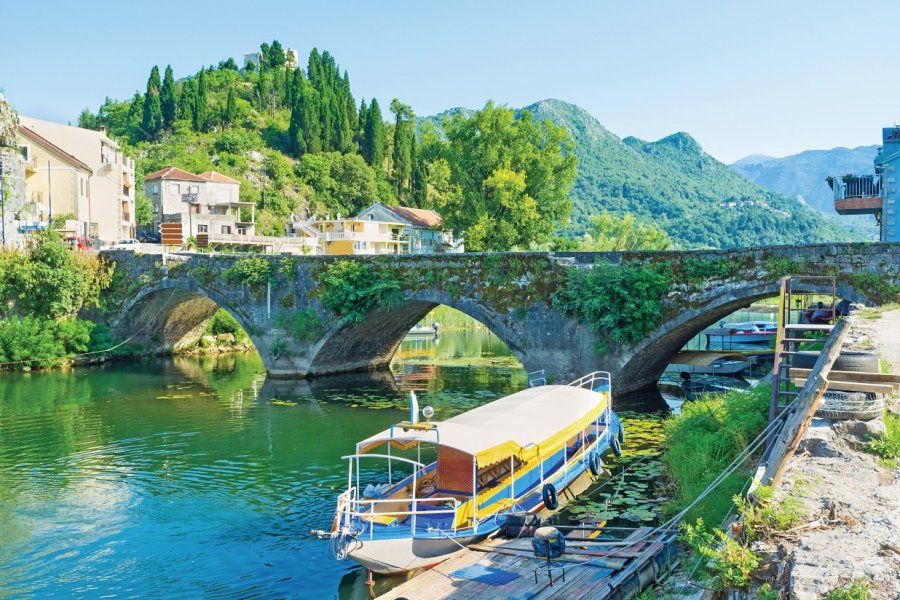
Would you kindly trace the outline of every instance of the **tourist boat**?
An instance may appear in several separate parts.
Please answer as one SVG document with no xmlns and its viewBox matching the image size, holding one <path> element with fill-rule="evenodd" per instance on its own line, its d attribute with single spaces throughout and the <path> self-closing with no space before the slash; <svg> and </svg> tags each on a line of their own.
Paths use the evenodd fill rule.
<svg viewBox="0 0 900 600">
<path fill-rule="evenodd" d="M 763 343 L 776 340 L 777 331 L 777 323 L 773 321 L 753 321 L 729 323 L 721 320 L 717 329 L 708 329 L 703 332 L 707 337 L 707 345 L 713 337 L 723 341 L 742 343 Z"/>
<path fill-rule="evenodd" d="M 392 574 L 434 565 L 504 526 L 508 514 L 558 509 L 558 496 L 589 471 L 594 477 L 602 471 L 601 455 L 608 449 L 620 454 L 624 431 L 611 405 L 611 382 L 609 372 L 594 372 L 566 385 L 542 385 L 517 392 L 441 422 L 419 421 L 416 397 L 411 393 L 410 418 L 358 443 L 354 454 L 342 457 L 348 461 L 347 489 L 338 496 L 332 531 L 317 534 L 330 537 L 335 558 L 349 557 L 374 572 Z M 364 463 L 384 460 L 386 467 L 375 472 Z M 374 475 L 383 483 L 365 485 L 366 477 Z M 430 420 L 434 411 L 426 406 L 421 415 Z M 429 454 L 435 458 L 426 464 L 422 457 Z"/>
</svg>

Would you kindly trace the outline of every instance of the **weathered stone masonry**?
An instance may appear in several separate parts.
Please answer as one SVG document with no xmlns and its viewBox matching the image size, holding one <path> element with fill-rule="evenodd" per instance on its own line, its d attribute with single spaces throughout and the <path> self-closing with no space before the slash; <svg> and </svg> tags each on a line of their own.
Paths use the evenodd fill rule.
<svg viewBox="0 0 900 600">
<path fill-rule="evenodd" d="M 407 331 L 433 308 L 443 303 L 478 319 L 506 343 L 528 370 L 546 369 L 556 381 L 564 381 L 596 369 L 610 370 L 620 394 L 635 391 L 654 383 L 672 356 L 698 332 L 751 302 L 778 294 L 779 278 L 787 274 L 837 275 L 839 296 L 868 304 L 893 291 L 900 276 L 900 244 L 875 243 L 773 247 L 726 251 L 627 253 L 522 253 L 363 257 L 301 257 L 263 256 L 273 264 L 274 279 L 267 287 L 228 283 L 224 275 L 242 256 L 191 254 L 172 256 L 164 267 L 160 257 L 111 251 L 103 254 L 117 265 L 116 283 L 104 313 L 115 335 L 167 351 L 195 338 L 203 324 L 220 305 L 234 315 L 253 340 L 271 377 L 307 377 L 386 367 Z M 658 326 L 637 344 L 625 345 L 605 341 L 608 351 L 599 356 L 595 350 L 599 338 L 589 326 L 555 309 L 551 295 L 565 282 L 567 269 L 588 268 L 603 261 L 614 265 L 668 263 L 675 277 L 664 300 Z M 340 317 L 327 311 L 315 296 L 317 273 L 333 260 L 363 261 L 389 269 L 403 282 L 404 300 L 397 305 L 372 311 L 362 323 L 343 324 Z M 287 324 L 297 318 L 311 324 L 299 334 Z M 697 279 L 698 268 L 718 267 L 714 276 Z"/>
</svg>

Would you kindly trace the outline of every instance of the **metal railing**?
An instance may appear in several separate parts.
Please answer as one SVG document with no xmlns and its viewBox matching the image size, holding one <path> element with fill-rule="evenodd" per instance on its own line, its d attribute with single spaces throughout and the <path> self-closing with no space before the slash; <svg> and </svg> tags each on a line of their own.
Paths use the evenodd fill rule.
<svg viewBox="0 0 900 600">
<path fill-rule="evenodd" d="M 827 179 L 833 190 L 835 200 L 858 198 L 880 197 L 882 184 L 880 176 L 872 175 L 857 176 L 849 175 L 843 176 L 834 176 Z"/>
<path fill-rule="evenodd" d="M 609 392 L 611 394 L 612 390 L 611 383 L 611 375 L 609 372 L 601 371 L 595 371 L 586 375 L 567 384 L 572 387 L 578 387 L 594 391 L 596 391 L 599 386 L 598 384 L 605 384 L 608 389 L 604 390 Z"/>
</svg>

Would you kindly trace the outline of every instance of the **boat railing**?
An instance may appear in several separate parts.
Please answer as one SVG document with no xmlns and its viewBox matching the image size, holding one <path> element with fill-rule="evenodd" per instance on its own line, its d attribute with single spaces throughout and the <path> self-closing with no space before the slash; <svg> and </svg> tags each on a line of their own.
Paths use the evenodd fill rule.
<svg viewBox="0 0 900 600">
<path fill-rule="evenodd" d="M 578 387 L 597 392 L 599 388 L 611 394 L 612 390 L 611 381 L 611 373 L 604 371 L 594 371 L 584 376 L 569 383 L 568 385 L 574 387 Z"/>
<path fill-rule="evenodd" d="M 436 496 L 424 498 L 411 498 L 357 499 L 341 504 L 339 499 L 339 510 L 343 510 L 342 515 L 346 524 L 355 518 L 369 523 L 369 540 L 373 539 L 374 533 L 375 517 L 411 517 L 410 524 L 411 537 L 415 537 L 418 516 L 434 516 L 434 512 L 450 512 L 449 505 L 444 511 L 430 509 L 421 510 L 418 504 L 423 503 L 430 505 L 440 503 L 452 503 L 452 530 L 455 534 L 457 527 L 457 518 L 459 510 L 460 502 L 457 498 L 450 496 Z M 398 510 L 382 511 L 376 510 L 379 504 L 395 504 L 408 501 L 412 510 Z"/>
</svg>

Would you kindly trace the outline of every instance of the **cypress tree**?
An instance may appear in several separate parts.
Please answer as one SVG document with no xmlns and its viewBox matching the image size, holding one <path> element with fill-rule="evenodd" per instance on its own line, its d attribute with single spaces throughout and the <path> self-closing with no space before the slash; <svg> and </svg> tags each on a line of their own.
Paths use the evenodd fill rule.
<svg viewBox="0 0 900 600">
<path fill-rule="evenodd" d="M 175 86 L 172 68 L 169 64 L 166 69 L 160 93 L 160 98 L 162 118 L 162 123 L 165 128 L 171 128 L 176 116 L 176 99 Z"/>
<path fill-rule="evenodd" d="M 208 91 L 208 83 L 205 69 L 201 68 L 197 84 L 193 114 L 193 130 L 200 132 L 206 131 L 209 122 Z"/>
<path fill-rule="evenodd" d="M 273 40 L 269 50 L 268 61 L 269 66 L 273 69 L 277 69 L 284 66 L 286 57 L 281 43 L 277 40 Z"/>
<path fill-rule="evenodd" d="M 395 120 L 393 157 L 393 169 L 392 176 L 395 189 L 399 197 L 406 196 L 405 192 L 409 190 L 412 174 L 412 151 L 414 132 L 412 128 L 414 115 L 410 107 L 394 99 L 391 104 L 391 110 L 395 115 Z"/>
<path fill-rule="evenodd" d="M 235 120 L 237 111 L 236 106 L 236 100 L 233 85 L 229 85 L 223 119 L 224 125 L 229 126 L 233 124 Z"/>
<path fill-rule="evenodd" d="M 372 167 L 379 173 L 383 167 L 384 157 L 385 137 L 384 124 L 383 119 L 377 99 L 373 98 L 365 118 L 363 141 L 363 156 Z"/>
<path fill-rule="evenodd" d="M 142 122 L 141 127 L 146 138 L 151 139 L 156 137 L 162 128 L 162 118 L 160 98 L 160 89 L 161 85 L 158 67 L 154 65 L 147 83 L 147 88 L 144 100 Z"/>
<path fill-rule="evenodd" d="M 187 120 L 193 123 L 194 107 L 196 103 L 196 83 L 192 80 L 186 80 L 182 86 L 181 92 L 178 99 L 178 109 L 177 107 L 178 118 Z"/>
</svg>

